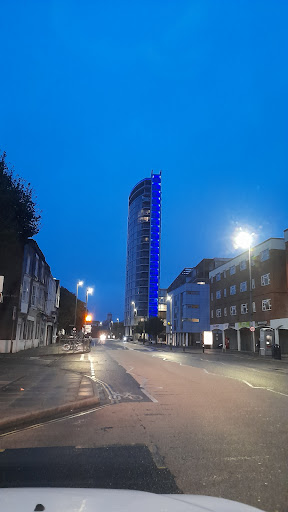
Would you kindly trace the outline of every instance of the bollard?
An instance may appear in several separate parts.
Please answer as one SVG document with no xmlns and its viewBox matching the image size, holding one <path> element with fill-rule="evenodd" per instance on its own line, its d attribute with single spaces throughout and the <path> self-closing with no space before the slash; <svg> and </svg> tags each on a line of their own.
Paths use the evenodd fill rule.
<svg viewBox="0 0 288 512">
<path fill-rule="evenodd" d="M 170 349 L 172 352 L 172 342 L 170 342 Z"/>
<path fill-rule="evenodd" d="M 183 343 L 183 352 L 185 352 L 185 345 Z"/>
</svg>

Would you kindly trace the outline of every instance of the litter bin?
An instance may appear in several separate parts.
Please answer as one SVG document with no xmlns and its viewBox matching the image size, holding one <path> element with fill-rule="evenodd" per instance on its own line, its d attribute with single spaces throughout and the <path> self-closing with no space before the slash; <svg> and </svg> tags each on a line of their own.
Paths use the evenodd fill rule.
<svg viewBox="0 0 288 512">
<path fill-rule="evenodd" d="M 273 346 L 274 350 L 274 358 L 280 360 L 281 360 L 281 350 L 280 345 L 275 345 Z M 272 353 L 273 355 L 273 351 L 272 349 Z"/>
</svg>

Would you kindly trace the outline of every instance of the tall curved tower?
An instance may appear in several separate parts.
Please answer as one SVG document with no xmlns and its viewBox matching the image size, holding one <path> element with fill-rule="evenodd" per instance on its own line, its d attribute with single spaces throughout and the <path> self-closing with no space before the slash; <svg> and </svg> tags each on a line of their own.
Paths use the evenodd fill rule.
<svg viewBox="0 0 288 512">
<path fill-rule="evenodd" d="M 161 173 L 155 174 L 152 170 L 150 178 L 146 178 L 137 183 L 130 193 L 129 200 L 127 246 L 126 279 L 124 320 L 126 336 L 133 334 L 134 327 L 139 322 L 150 317 L 154 317 L 158 315 L 158 297 L 160 274 L 160 246 L 161 224 Z"/>
</svg>

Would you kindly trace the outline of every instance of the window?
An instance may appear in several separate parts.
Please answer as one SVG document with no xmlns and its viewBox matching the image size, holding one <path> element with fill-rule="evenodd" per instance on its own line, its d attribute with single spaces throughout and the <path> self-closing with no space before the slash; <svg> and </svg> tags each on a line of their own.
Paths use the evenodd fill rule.
<svg viewBox="0 0 288 512">
<path fill-rule="evenodd" d="M 247 290 L 247 281 L 243 282 L 241 282 L 240 285 L 240 292 L 248 291 Z"/>
<path fill-rule="evenodd" d="M 26 321 L 25 338 L 27 340 L 29 340 L 33 338 L 34 322 L 30 320 L 28 320 Z"/>
<path fill-rule="evenodd" d="M 262 311 L 267 311 L 272 309 L 271 303 L 271 299 L 265 299 L 263 300 L 262 301 Z"/>
<path fill-rule="evenodd" d="M 260 255 L 260 259 L 261 261 L 265 261 L 269 259 L 270 255 L 269 253 L 269 249 L 266 249 L 262 251 Z"/>
<path fill-rule="evenodd" d="M 270 273 L 266 274 L 261 276 L 261 286 L 265 286 L 270 284 Z"/>
<path fill-rule="evenodd" d="M 252 289 L 255 289 L 255 280 L 253 277 L 251 281 Z"/>
<path fill-rule="evenodd" d="M 230 295 L 232 295 L 236 294 L 236 285 L 232 285 L 231 287 L 230 285 Z"/>
<path fill-rule="evenodd" d="M 212 309 L 211 311 L 211 318 L 215 317 L 214 316 L 214 313 Z"/>
<path fill-rule="evenodd" d="M 39 337 L 40 323 L 39 319 L 36 324 L 35 337 L 35 339 L 38 339 Z"/>
<path fill-rule="evenodd" d="M 28 303 L 29 293 L 29 281 L 26 279 L 23 280 L 22 295 L 22 301 L 26 303 Z"/>
<path fill-rule="evenodd" d="M 39 261 L 39 257 L 36 253 L 35 268 L 34 274 L 37 278 L 38 277 L 38 273 Z"/>
<path fill-rule="evenodd" d="M 199 309 L 199 305 L 193 304 L 191 305 L 186 305 L 187 308 Z"/>
<path fill-rule="evenodd" d="M 241 262 L 240 260 L 240 271 L 245 270 L 246 268 L 246 260 L 242 260 Z"/>
<path fill-rule="evenodd" d="M 224 270 L 223 273 L 223 277 L 226 278 L 226 270 Z"/>
<path fill-rule="evenodd" d="M 236 315 L 236 305 L 234 306 L 230 306 L 230 314 L 232 315 Z"/>
<path fill-rule="evenodd" d="M 216 281 L 220 281 L 221 277 L 221 274 L 219 273 L 217 273 L 216 277 Z"/>
<path fill-rule="evenodd" d="M 224 297 L 228 296 L 227 295 L 226 287 L 223 291 Z"/>
<path fill-rule="evenodd" d="M 30 272 L 30 256 L 28 253 L 26 263 L 26 274 L 29 274 Z"/>
<path fill-rule="evenodd" d="M 192 318 L 192 322 L 197 322 L 195 323 L 199 322 L 199 318 Z"/>
<path fill-rule="evenodd" d="M 44 263 L 42 260 L 41 269 L 41 281 L 44 282 Z"/>
<path fill-rule="evenodd" d="M 224 307 L 224 316 L 227 316 L 227 307 Z"/>
<path fill-rule="evenodd" d="M 216 309 L 216 316 L 217 318 L 221 317 L 221 307 L 220 309 Z"/>
<path fill-rule="evenodd" d="M 32 287 L 31 301 L 31 305 L 33 306 L 36 306 L 37 298 L 37 288 L 34 284 Z"/>
<path fill-rule="evenodd" d="M 245 304 L 241 304 L 241 314 L 245 314 L 248 313 L 248 308 L 247 303 Z"/>
<path fill-rule="evenodd" d="M 38 304 L 40 309 L 44 309 L 44 291 L 43 289 L 39 289 Z"/>
<path fill-rule="evenodd" d="M 219 291 L 216 291 L 216 299 L 221 299 L 221 290 L 217 290 Z"/>
<path fill-rule="evenodd" d="M 255 314 L 256 310 L 256 306 L 255 302 L 252 302 L 252 310 Z"/>
<path fill-rule="evenodd" d="M 236 273 L 236 269 L 235 265 L 234 265 L 230 267 L 230 275 L 232 275 Z"/>
<path fill-rule="evenodd" d="M 251 261 L 251 266 L 255 266 L 256 262 L 256 257 L 254 256 L 252 256 Z"/>
<path fill-rule="evenodd" d="M 213 292 L 211 292 L 211 301 L 213 301 Z"/>
</svg>

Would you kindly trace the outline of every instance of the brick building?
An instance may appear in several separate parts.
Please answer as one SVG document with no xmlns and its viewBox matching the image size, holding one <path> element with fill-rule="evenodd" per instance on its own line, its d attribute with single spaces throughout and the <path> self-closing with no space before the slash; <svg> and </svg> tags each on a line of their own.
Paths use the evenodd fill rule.
<svg viewBox="0 0 288 512">
<path fill-rule="evenodd" d="M 268 340 L 266 344 L 266 354 L 271 353 L 271 346 L 273 342 L 280 343 L 283 353 L 288 353 L 288 230 L 284 230 L 284 238 L 271 238 L 256 246 L 251 249 L 251 307 L 250 302 L 249 255 L 248 251 L 244 252 L 218 268 L 210 272 L 210 327 L 214 334 L 214 343 L 229 341 L 230 348 L 239 350 L 250 351 L 258 350 L 259 339 L 264 337 Z"/>
</svg>

